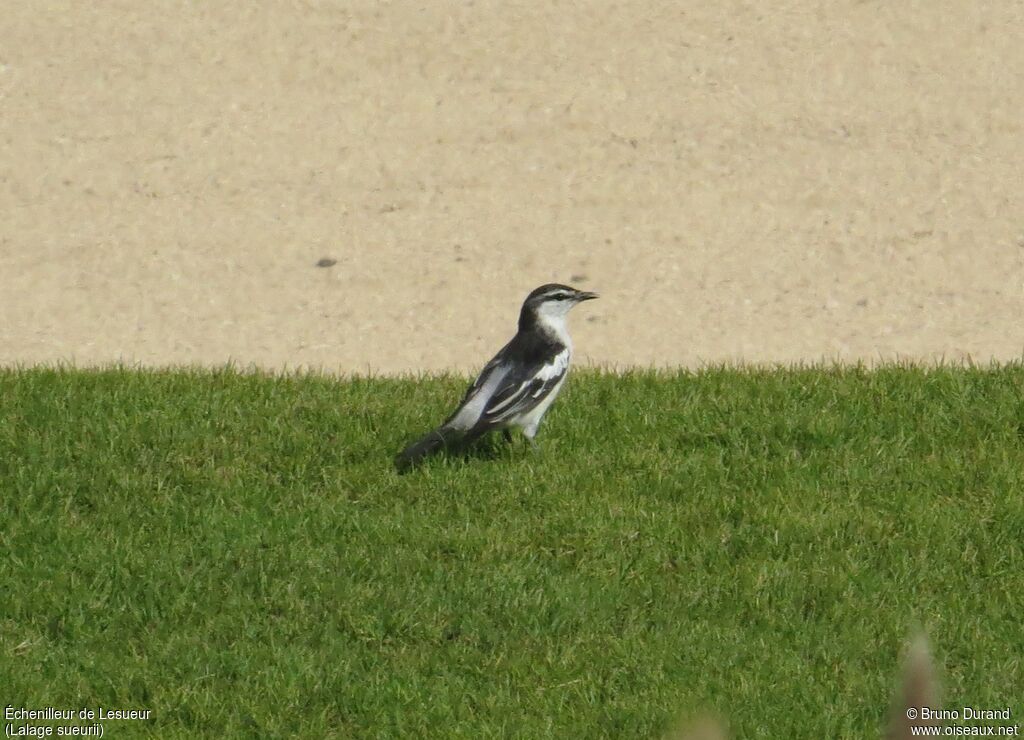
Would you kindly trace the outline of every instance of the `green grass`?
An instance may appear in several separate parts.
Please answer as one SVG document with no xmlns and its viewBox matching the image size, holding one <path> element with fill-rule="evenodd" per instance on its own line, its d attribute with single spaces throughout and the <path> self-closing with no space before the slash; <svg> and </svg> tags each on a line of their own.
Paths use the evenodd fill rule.
<svg viewBox="0 0 1024 740">
<path fill-rule="evenodd" d="M 540 430 L 540 449 L 497 443 L 468 458 L 434 460 L 415 473 L 398 477 L 390 464 L 400 446 L 442 418 L 463 389 L 465 378 L 353 379 L 187 371 L 24 369 L 0 372 L 0 706 L 150 708 L 152 720 L 107 722 L 108 737 L 656 737 L 685 715 L 707 709 L 728 717 L 738 738 L 865 738 L 876 734 L 895 687 L 900 649 L 917 626 L 927 631 L 936 654 L 947 707 L 1012 708 L 1016 722 L 1024 715 L 1024 367 L 833 369 L 576 374 Z"/>
</svg>

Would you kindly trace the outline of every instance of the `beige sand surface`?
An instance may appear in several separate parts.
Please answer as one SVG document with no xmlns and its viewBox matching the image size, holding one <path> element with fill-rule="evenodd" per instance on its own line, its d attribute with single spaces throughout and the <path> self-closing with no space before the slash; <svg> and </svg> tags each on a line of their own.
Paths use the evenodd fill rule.
<svg viewBox="0 0 1024 740">
<path fill-rule="evenodd" d="M 584 2 L 166 2 L 5 2 L 0 16 L 0 363 L 223 363 L 383 372 L 477 367 L 510 336 L 522 296 L 537 284 L 557 279 L 603 293 L 603 300 L 578 308 L 573 329 L 579 357 L 596 363 L 686 365 L 723 360 L 1014 358 L 1024 353 L 1024 4 L 1017 1 Z"/>
</svg>

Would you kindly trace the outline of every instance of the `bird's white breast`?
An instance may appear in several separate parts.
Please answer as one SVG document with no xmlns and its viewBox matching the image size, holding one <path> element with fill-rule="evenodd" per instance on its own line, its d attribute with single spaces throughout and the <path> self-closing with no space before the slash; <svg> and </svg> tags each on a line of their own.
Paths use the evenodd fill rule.
<svg viewBox="0 0 1024 740">
<path fill-rule="evenodd" d="M 567 376 L 571 355 L 571 348 L 567 346 L 548 363 L 542 367 L 535 377 L 546 380 L 563 375 L 557 384 L 539 404 L 514 422 L 520 427 L 528 438 L 532 439 L 543 417 L 560 392 Z"/>
</svg>

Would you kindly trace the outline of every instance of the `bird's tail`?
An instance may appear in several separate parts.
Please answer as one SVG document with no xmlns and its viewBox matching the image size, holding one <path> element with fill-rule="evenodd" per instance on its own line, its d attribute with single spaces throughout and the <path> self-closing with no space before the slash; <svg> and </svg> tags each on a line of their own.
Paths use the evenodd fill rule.
<svg viewBox="0 0 1024 740">
<path fill-rule="evenodd" d="M 426 458 L 441 451 L 459 440 L 460 436 L 443 426 L 430 432 L 408 446 L 396 456 L 394 463 L 398 472 L 405 472 L 416 466 Z"/>
</svg>

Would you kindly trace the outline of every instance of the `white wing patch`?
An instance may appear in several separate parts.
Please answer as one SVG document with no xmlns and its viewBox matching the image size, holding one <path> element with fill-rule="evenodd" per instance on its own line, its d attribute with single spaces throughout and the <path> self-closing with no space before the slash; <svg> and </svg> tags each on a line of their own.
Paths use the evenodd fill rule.
<svg viewBox="0 0 1024 740">
<path fill-rule="evenodd" d="M 492 424 L 503 425 L 509 423 L 519 425 L 525 417 L 536 417 L 537 422 L 557 394 L 568 368 L 571 352 L 567 347 L 547 363 L 539 368 L 537 372 L 513 389 L 501 393 L 501 400 L 485 409 L 482 417 Z"/>
<path fill-rule="evenodd" d="M 463 402 L 447 423 L 461 430 L 466 430 L 475 425 L 486 411 L 486 405 L 499 386 L 507 372 L 497 369 L 489 370 L 485 369 L 481 374 Z"/>
<path fill-rule="evenodd" d="M 551 362 L 543 366 L 536 377 L 543 380 L 549 380 L 560 377 L 564 374 L 569 365 L 570 353 L 570 349 L 566 348 L 553 358 Z"/>
<path fill-rule="evenodd" d="M 487 409 L 487 414 L 496 414 L 511 404 L 517 401 L 525 389 L 532 384 L 532 380 L 520 384 L 519 388 L 507 398 Z"/>
</svg>

